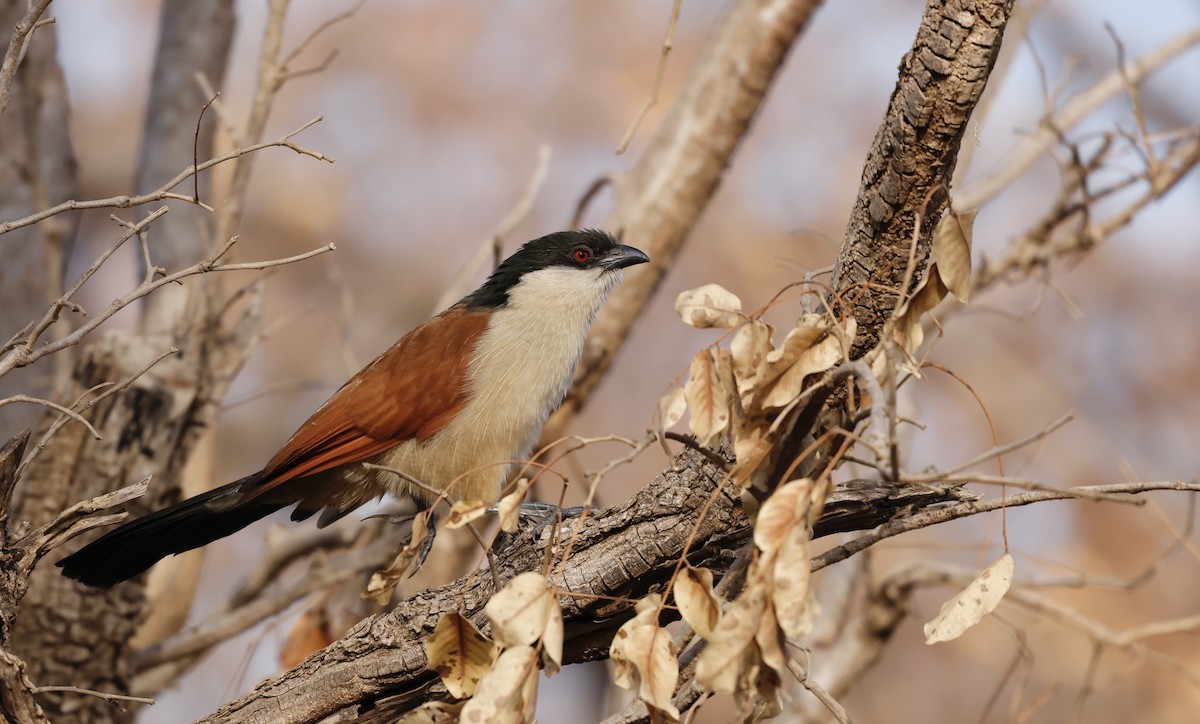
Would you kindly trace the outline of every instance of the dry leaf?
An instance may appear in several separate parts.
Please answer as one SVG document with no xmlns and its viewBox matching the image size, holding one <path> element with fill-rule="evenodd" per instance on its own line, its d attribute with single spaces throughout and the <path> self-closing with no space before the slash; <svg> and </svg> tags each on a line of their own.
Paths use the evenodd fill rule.
<svg viewBox="0 0 1200 724">
<path fill-rule="evenodd" d="M 405 713 L 397 720 L 397 724 L 454 724 L 460 721 L 460 714 L 465 702 L 456 702 L 430 701 L 413 710 Z"/>
<path fill-rule="evenodd" d="M 773 340 L 774 328 L 760 319 L 754 318 L 739 328 L 730 344 L 733 363 L 733 371 L 737 386 L 738 393 L 745 402 L 756 387 L 760 367 L 765 363 L 767 355 L 773 350 Z"/>
<path fill-rule="evenodd" d="M 477 500 L 455 501 L 443 525 L 447 529 L 457 529 L 484 515 L 489 507 L 489 503 Z"/>
<path fill-rule="evenodd" d="M 1006 552 L 1002 557 L 989 566 L 962 591 L 944 604 L 936 617 L 924 626 L 927 645 L 956 638 L 973 626 L 994 610 L 1011 585 L 1014 572 L 1014 559 Z"/>
<path fill-rule="evenodd" d="M 610 660 L 614 663 L 613 678 L 616 685 L 626 689 L 631 689 L 638 685 L 635 671 L 631 662 L 624 654 L 624 647 L 628 632 L 634 628 L 649 626 L 657 627 L 658 614 L 662 601 L 661 594 L 653 593 L 645 596 L 635 604 L 635 617 L 624 623 L 619 629 L 610 646 Z"/>
<path fill-rule="evenodd" d="M 681 292 L 675 301 L 675 310 L 686 324 L 699 328 L 717 327 L 722 328 L 732 328 L 741 321 L 741 301 L 737 296 L 716 284 L 708 284 L 698 288 Z"/>
<path fill-rule="evenodd" d="M 720 621 L 720 603 L 713 591 L 713 576 L 711 570 L 684 565 L 676 578 L 673 589 L 675 600 L 682 616 L 697 634 L 707 640 L 711 638 Z"/>
<path fill-rule="evenodd" d="M 515 486 L 515 490 L 507 495 L 503 496 L 497 505 L 497 510 L 500 528 L 506 532 L 512 533 L 517 530 L 519 519 L 520 507 L 528 490 L 532 484 L 532 479 L 523 477 L 518 480 Z"/>
<path fill-rule="evenodd" d="M 819 610 L 810 588 L 811 564 L 809 549 L 811 533 L 808 525 L 795 525 L 786 535 L 783 547 L 779 551 L 774 564 L 771 596 L 777 620 L 787 639 L 797 641 L 810 632 L 815 618 Z M 804 508 L 807 515 L 808 504 Z"/>
<path fill-rule="evenodd" d="M 737 415 L 733 421 L 734 452 L 737 463 L 733 475 L 734 484 L 746 489 L 753 481 L 753 474 L 767 458 L 772 450 L 772 439 L 769 433 L 769 420 L 742 415 Z"/>
<path fill-rule="evenodd" d="M 462 699 L 473 695 L 479 682 L 492 666 L 499 653 L 497 646 L 477 629 L 473 623 L 456 611 L 443 615 L 426 644 L 426 650 L 429 668 L 437 672 L 448 690 L 455 698 Z"/>
<path fill-rule="evenodd" d="M 561 670 L 564 642 L 565 638 L 564 623 L 561 606 L 556 597 L 552 596 L 547 606 L 547 621 L 542 636 L 542 662 L 543 670 L 546 676 L 552 676 Z"/>
<path fill-rule="evenodd" d="M 941 278 L 937 263 L 930 266 L 921 285 L 900 311 L 894 336 L 899 344 L 910 354 L 914 354 L 922 344 L 924 332 L 921 323 L 921 316 L 935 308 L 945 296 L 948 291 Z"/>
<path fill-rule="evenodd" d="M 756 520 L 753 535 L 755 544 L 767 555 L 773 555 L 783 548 L 789 534 L 794 528 L 807 526 L 807 515 L 812 485 L 811 479 L 804 478 L 791 481 L 781 486 L 763 503 Z"/>
<path fill-rule="evenodd" d="M 679 422 L 687 408 L 686 397 L 683 388 L 676 388 L 659 400 L 658 407 L 662 431 L 668 430 Z"/>
<path fill-rule="evenodd" d="M 505 650 L 479 683 L 475 696 L 465 703 L 459 721 L 471 724 L 525 724 L 533 721 L 534 706 L 536 702 L 536 688 L 538 676 L 537 653 L 531 646 L 517 646 Z"/>
<path fill-rule="evenodd" d="M 679 673 L 678 661 L 671 648 L 672 638 L 669 632 L 657 625 L 657 611 L 662 596 L 651 594 L 637 603 L 638 614 L 619 629 L 610 646 L 610 658 L 616 666 L 615 683 L 624 688 L 639 687 L 639 696 L 649 707 L 677 720 L 680 715 L 672 700 Z"/>
<path fill-rule="evenodd" d="M 764 608 L 755 636 L 755 640 L 758 646 L 762 662 L 777 672 L 782 673 L 787 670 L 787 658 L 784 652 L 780 629 L 773 607 L 769 603 Z"/>
<path fill-rule="evenodd" d="M 836 332 L 830 330 L 824 339 L 802 351 L 797 357 L 793 365 L 783 373 L 762 402 L 763 408 L 774 408 L 785 407 L 798 397 L 802 391 L 805 378 L 809 375 L 827 370 L 843 360 L 846 355 L 846 348 L 842 340 Z"/>
<path fill-rule="evenodd" d="M 742 593 L 723 614 L 721 624 L 699 656 L 696 665 L 696 682 L 703 690 L 715 693 L 732 693 L 737 686 L 739 676 L 748 662 L 753 662 L 757 656 L 757 647 L 754 642 L 767 601 L 766 589 L 760 582 L 750 581 Z"/>
<path fill-rule="evenodd" d="M 954 296 L 964 303 L 968 301 L 972 268 L 971 263 L 971 250 L 973 231 L 973 224 L 978 210 L 959 213 L 949 211 L 941 219 L 935 229 L 933 237 L 933 254 L 940 271 L 940 275 L 945 285 Z"/>
<path fill-rule="evenodd" d="M 761 390 L 774 383 L 796 363 L 802 353 L 816 343 L 828 330 L 822 320 L 810 325 L 803 320 L 798 326 L 789 331 L 782 345 L 768 353 L 759 369 L 759 373 L 754 383 L 755 387 Z"/>
<path fill-rule="evenodd" d="M 366 589 L 360 594 L 361 598 L 382 606 L 387 604 L 399 582 L 417 558 L 428 534 L 428 517 L 430 510 L 419 512 L 412 520 L 412 527 L 410 541 L 400 552 L 387 570 L 374 572 Z"/>
<path fill-rule="evenodd" d="M 722 376 L 718 373 L 716 361 L 711 350 L 707 348 L 697 353 L 692 361 L 688 380 L 684 388 L 687 405 L 690 411 L 690 427 L 701 445 L 708 445 L 711 440 L 726 429 L 730 420 L 729 399 L 731 391 L 724 386 Z"/>
<path fill-rule="evenodd" d="M 554 593 L 541 573 L 527 572 L 515 577 L 490 599 L 484 610 L 493 625 L 493 635 L 496 643 L 505 648 L 520 645 L 531 645 L 541 636 L 547 625 L 550 615 L 549 606 L 557 604 Z"/>
</svg>

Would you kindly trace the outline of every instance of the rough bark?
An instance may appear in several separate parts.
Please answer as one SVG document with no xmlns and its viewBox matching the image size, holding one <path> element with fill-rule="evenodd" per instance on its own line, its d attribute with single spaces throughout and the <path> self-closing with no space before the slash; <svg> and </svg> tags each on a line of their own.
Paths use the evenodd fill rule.
<svg viewBox="0 0 1200 724">
<path fill-rule="evenodd" d="M 649 302 L 687 237 L 712 198 L 742 139 L 747 133 L 791 47 L 821 4 L 820 0 L 740 0 L 734 3 L 719 23 L 673 106 L 634 167 L 613 181 L 615 208 L 602 226 L 649 254 L 652 263 L 630 276 L 610 298 L 592 328 L 569 395 L 547 424 L 544 439 L 556 439 L 601 381 L 645 305 Z"/>
<path fill-rule="evenodd" d="M 858 335 L 853 352 L 858 355 L 875 346 L 886 321 L 895 308 L 906 274 L 910 274 L 910 292 L 926 265 L 930 251 L 932 230 L 947 206 L 949 186 L 971 114 L 982 95 L 1000 49 L 1003 33 L 1012 11 L 1013 0 L 929 0 L 912 47 L 901 61 L 898 80 L 863 168 L 862 181 L 833 274 L 833 288 L 858 321 Z M 912 271 L 908 264 L 918 216 L 921 222 Z"/>
</svg>

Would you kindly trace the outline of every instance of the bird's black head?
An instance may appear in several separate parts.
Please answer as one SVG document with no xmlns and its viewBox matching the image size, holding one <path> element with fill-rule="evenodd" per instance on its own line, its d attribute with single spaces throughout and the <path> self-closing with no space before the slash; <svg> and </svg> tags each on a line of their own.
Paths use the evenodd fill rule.
<svg viewBox="0 0 1200 724">
<path fill-rule="evenodd" d="M 468 306 L 476 308 L 497 308 L 508 302 L 508 293 L 527 273 L 558 267 L 581 270 L 596 270 L 602 273 L 616 271 L 625 267 L 648 262 L 648 257 L 638 249 L 620 244 L 613 236 L 601 230 L 587 229 L 583 230 L 556 232 L 528 242 L 502 262 L 482 286 L 461 301 Z"/>
</svg>

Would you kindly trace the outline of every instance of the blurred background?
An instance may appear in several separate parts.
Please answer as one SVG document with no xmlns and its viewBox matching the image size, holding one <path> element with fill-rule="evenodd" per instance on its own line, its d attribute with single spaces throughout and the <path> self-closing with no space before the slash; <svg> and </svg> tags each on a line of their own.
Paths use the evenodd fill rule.
<svg viewBox="0 0 1200 724">
<path fill-rule="evenodd" d="M 614 149 L 650 91 L 672 3 L 668 0 L 472 3 L 372 0 L 313 44 L 300 67 L 339 53 L 327 70 L 289 82 L 272 111 L 268 140 L 322 115 L 296 142 L 337 159 L 332 166 L 276 148 L 259 154 L 239 247 L 240 260 L 286 257 L 333 241 L 336 253 L 272 271 L 268 284 L 267 337 L 236 384 L 221 422 L 216 485 L 256 470 L 306 416 L 352 372 L 433 312 L 438 296 L 521 196 L 544 143 L 551 152 L 546 178 L 528 215 L 504 241 L 506 254 L 523 241 L 567 226 L 579 197 L 597 177 L 626 170 L 643 149 L 728 3 L 711 0 L 685 1 L 659 98 L 625 156 Z M 1200 458 L 1200 368 L 1195 364 L 1200 253 L 1200 179 L 1195 173 L 1090 255 L 1040 278 L 991 290 L 949 320 L 930 357 L 973 385 L 1006 442 L 1030 435 L 1072 409 L 1077 419 L 1055 435 L 1006 459 L 1006 472 L 1056 486 L 1196 477 Z M 802 37 L 716 196 L 604 384 L 571 430 L 580 435 L 642 436 L 659 397 L 712 335 L 680 324 L 671 307 L 678 291 L 717 281 L 757 309 L 785 284 L 834 261 L 867 152 L 924 6 L 916 0 L 842 0 L 827 3 Z M 991 720 L 1069 720 L 1088 669 L 1092 643 L 1078 631 L 1011 607 L 958 641 L 926 648 L 919 628 L 954 591 L 926 590 L 881 663 L 843 702 L 856 722 L 977 722 L 1017 652 L 1029 649 L 1023 690 L 1010 681 Z M 1135 590 L 1089 588 L 1053 595 L 1116 631 L 1200 612 L 1200 562 L 1187 495 L 1164 492 L 1140 507 L 1078 502 L 1044 504 L 1008 513 L 1008 536 L 1021 578 L 1082 574 L 1129 579 L 1150 567 L 1183 531 L 1187 543 Z M 1047 86 L 1067 99 L 1112 71 L 1117 54 L 1107 22 L 1133 59 L 1200 23 L 1196 0 L 1049 0 L 1026 4 L 1028 34 L 1009 28 L 1004 73 L 990 84 L 987 117 L 974 119 L 970 167 L 958 169 L 960 187 L 995 170 L 1047 109 Z M 143 0 L 59 1 L 54 5 L 84 199 L 130 192 L 156 38 L 159 4 Z M 1171 672 L 1120 652 L 1105 653 L 1082 715 L 1086 722 L 1194 722 L 1200 698 L 1200 650 L 1194 634 L 1150 640 L 1194 673 Z M 278 650 L 290 623 L 287 619 L 233 639 L 144 713 L 142 722 L 174 722 L 200 717 L 279 669 Z M 993 446 L 986 418 L 967 390 L 942 373 L 906 385 L 908 414 L 928 426 L 911 437 L 907 469 L 952 466 Z M 1000 520 L 979 517 L 890 540 L 874 557 L 881 574 L 913 561 L 936 559 L 978 568 L 1000 555 Z M 995 255 L 1046 211 L 1061 184 L 1057 164 L 1047 159 L 979 214 L 975 229 L 976 259 Z M 1200 123 L 1200 47 L 1152 75 L 1142 88 L 1151 131 L 1167 131 Z M 598 721 L 611 705 L 603 665 L 571 667 L 541 687 L 540 721 Z M 194 618 L 200 619 L 227 598 L 271 521 L 212 546 Z M 241 2 L 236 45 L 221 97 L 236 121 L 248 110 L 266 4 Z M 606 481 L 600 502 L 622 501 L 663 467 L 666 455 L 653 448 Z M 100 306 L 131 285 L 136 264 L 131 248 L 85 288 L 84 306 Z M 105 212 L 85 217 L 69 278 L 74 278 L 118 233 Z M 349 2 L 296 0 L 289 18 L 288 49 Z M 1117 98 L 1072 135 L 1135 126 L 1127 98 Z M 583 450 L 568 469 L 593 470 L 625 449 L 612 443 Z M 608 202 L 602 194 L 583 222 L 603 221 Z M 709 706 L 697 721 L 722 721 L 729 711 Z M 800 311 L 784 306 L 771 313 L 784 324 Z"/>
</svg>

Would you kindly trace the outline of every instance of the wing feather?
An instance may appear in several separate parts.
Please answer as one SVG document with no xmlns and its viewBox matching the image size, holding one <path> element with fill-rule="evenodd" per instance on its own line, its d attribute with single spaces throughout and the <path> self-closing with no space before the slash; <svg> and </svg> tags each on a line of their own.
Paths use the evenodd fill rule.
<svg viewBox="0 0 1200 724">
<path fill-rule="evenodd" d="M 369 459 L 408 439 L 424 440 L 440 431 L 467 403 L 467 372 L 479 336 L 487 329 L 489 316 L 456 306 L 411 331 L 341 387 L 296 432 L 264 468 L 260 481 L 247 494 L 247 500 L 286 482 Z"/>
</svg>

